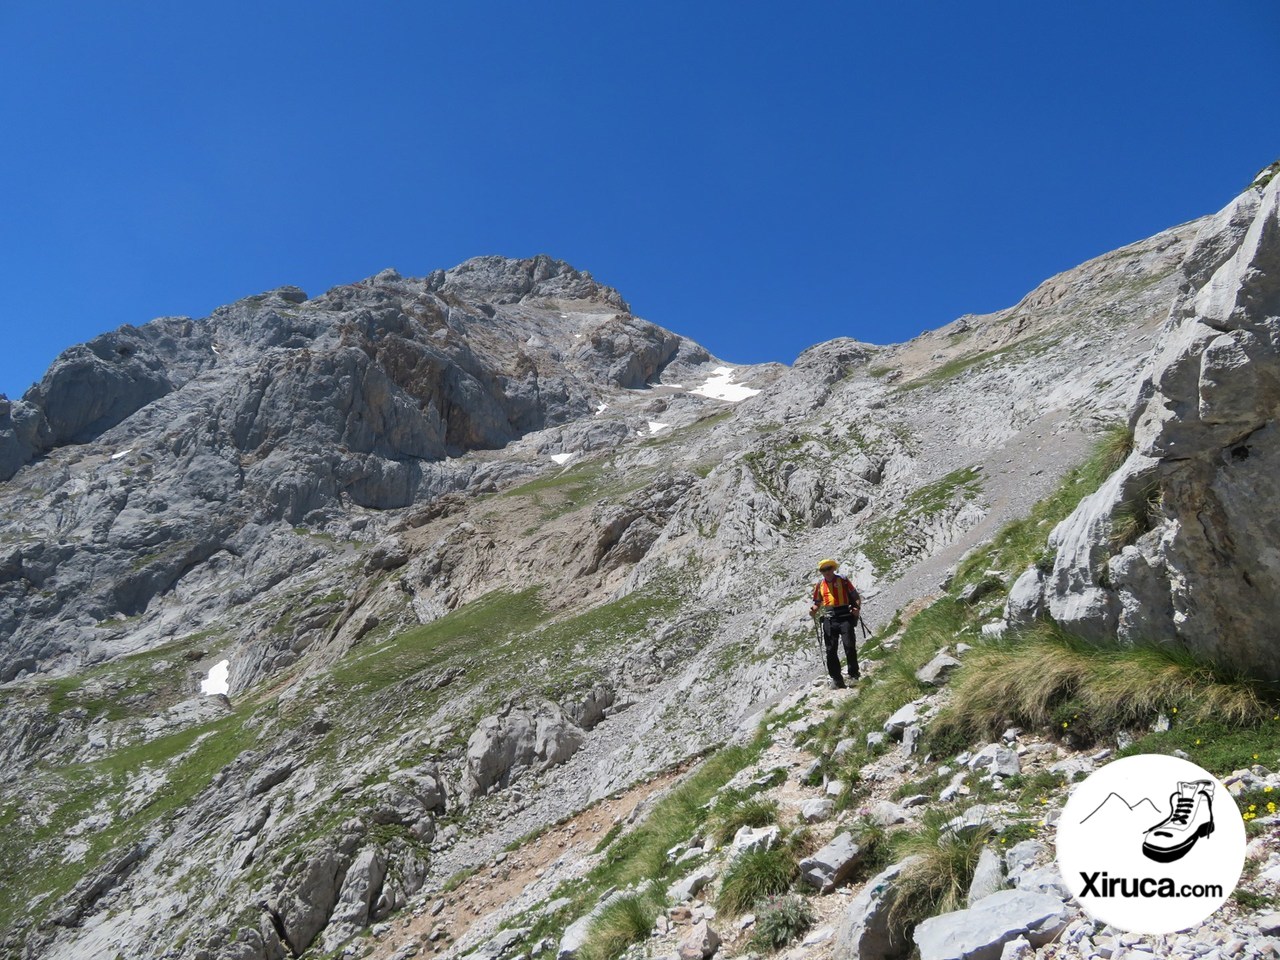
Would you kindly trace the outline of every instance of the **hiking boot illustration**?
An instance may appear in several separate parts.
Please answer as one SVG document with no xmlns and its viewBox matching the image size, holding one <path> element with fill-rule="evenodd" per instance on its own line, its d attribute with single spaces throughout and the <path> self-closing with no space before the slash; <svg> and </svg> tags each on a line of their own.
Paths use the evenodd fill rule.
<svg viewBox="0 0 1280 960">
<path fill-rule="evenodd" d="M 1188 853 L 1200 837 L 1208 837 L 1214 830 L 1212 807 L 1213 782 L 1202 780 L 1191 782 L 1179 782 L 1178 790 L 1170 796 L 1171 812 L 1166 819 L 1145 831 L 1142 851 L 1147 858 L 1160 862 L 1170 862 L 1178 860 Z"/>
</svg>

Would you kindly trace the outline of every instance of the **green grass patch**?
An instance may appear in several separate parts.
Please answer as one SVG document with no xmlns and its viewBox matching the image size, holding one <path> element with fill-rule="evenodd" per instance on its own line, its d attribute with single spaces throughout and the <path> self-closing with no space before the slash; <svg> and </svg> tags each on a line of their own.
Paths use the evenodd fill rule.
<svg viewBox="0 0 1280 960">
<path fill-rule="evenodd" d="M 1253 912 L 1266 912 L 1274 910 L 1280 903 L 1280 897 L 1261 893 L 1238 887 L 1232 894 L 1232 899 L 1244 909 Z"/>
<path fill-rule="evenodd" d="M 525 498 L 530 500 L 540 509 L 543 522 L 563 516 L 574 511 L 594 504 L 600 499 L 617 500 L 628 493 L 640 489 L 652 480 L 657 471 L 653 469 L 641 470 L 625 475 L 618 473 L 600 458 L 578 462 L 501 492 L 497 499 Z"/>
<path fill-rule="evenodd" d="M 546 656 L 558 665 L 545 692 L 554 699 L 567 692 L 591 669 L 592 655 L 609 648 L 621 648 L 628 642 L 650 633 L 654 621 L 664 620 L 677 611 L 686 596 L 682 584 L 673 576 L 656 579 L 630 594 L 572 616 L 550 622 L 521 636 L 513 644 L 526 662 Z M 703 619 L 698 626 L 699 632 L 708 638 L 714 635 L 714 617 Z"/>
<path fill-rule="evenodd" d="M 398 634 L 383 643 L 356 646 L 330 671 L 329 681 L 341 688 L 370 695 L 422 671 L 440 667 L 478 655 L 489 661 L 497 645 L 538 626 L 548 614 L 538 600 L 539 588 L 534 587 L 517 593 L 496 590 L 432 622 Z"/>
<path fill-rule="evenodd" d="M 787 846 L 777 846 L 771 849 L 747 851 L 737 856 L 730 864 L 723 877 L 717 900 L 718 906 L 733 916 L 745 912 L 764 899 L 786 892 L 798 875 L 797 861 Z"/>
<path fill-rule="evenodd" d="M 1083 640 L 1048 622 L 1024 630 L 1005 640 L 978 645 L 968 653 L 952 682 L 954 697 L 929 727 L 929 742 L 936 753 L 945 753 L 996 734 L 1009 725 L 1048 731 L 1080 747 L 1127 730 L 1148 728 L 1162 712 L 1182 723 L 1223 723 L 1232 728 L 1259 724 L 1277 711 L 1274 691 L 1262 685 L 1223 672 L 1179 649 L 1163 645 L 1124 646 Z"/>
<path fill-rule="evenodd" d="M 125 656 L 90 668 L 74 675 L 43 682 L 36 687 L 37 693 L 47 696 L 50 710 L 57 714 L 76 708 L 85 709 L 91 717 L 103 716 L 112 721 L 134 716 L 147 715 L 190 696 L 189 677 L 195 661 L 188 658 L 201 651 L 206 641 L 221 635 L 222 630 L 206 630 L 146 651 Z"/>
<path fill-rule="evenodd" d="M 648 938 L 657 917 L 664 905 L 660 891 L 651 885 L 642 891 L 620 897 L 607 905 L 589 924 L 587 940 L 580 953 L 581 960 L 614 960 L 632 944 Z"/>
<path fill-rule="evenodd" d="M 246 712 L 141 744 L 128 747 L 92 763 L 49 768 L 31 774 L 32 788 L 24 798 L 11 800 L 0 815 L 0 863 L 27 864 L 37 851 L 45 850 L 42 870 L 0 871 L 0 929 L 13 929 L 27 915 L 27 904 L 38 898 L 49 904 L 66 896 L 79 880 L 142 838 L 151 827 L 191 801 L 212 782 L 213 776 L 253 743 L 256 737 L 245 729 Z M 140 808 L 102 828 L 86 831 L 79 837 L 88 847 L 82 860 L 65 863 L 60 860 L 66 832 L 92 813 L 106 810 L 119 811 L 127 799 L 129 779 L 147 770 L 167 773 L 166 782 L 153 792 Z"/>
<path fill-rule="evenodd" d="M 1235 771 L 1260 763 L 1272 770 L 1280 768 L 1280 709 L 1273 704 L 1270 710 L 1264 710 L 1261 716 L 1246 722 L 1229 723 L 1217 718 L 1196 719 L 1180 709 L 1177 714 L 1170 714 L 1172 721 L 1169 731 L 1148 734 L 1117 754 L 1122 757 L 1137 754 L 1184 752 L 1197 764 L 1219 777 L 1224 777 Z"/>
<path fill-rule="evenodd" d="M 899 386 L 896 391 L 903 393 L 943 383 L 956 377 L 967 370 L 984 362 L 1003 355 L 1023 345 L 1018 343 L 955 358 L 924 375 Z"/>
<path fill-rule="evenodd" d="M 604 860 L 587 876 L 591 887 L 596 890 L 625 886 L 649 880 L 669 877 L 672 869 L 666 852 L 686 840 L 707 821 L 707 803 L 737 772 L 756 760 L 762 751 L 765 739 L 759 736 L 752 744 L 726 747 L 711 756 L 687 779 L 656 804 L 649 816 L 635 829 L 619 838 L 606 852 Z"/>
</svg>

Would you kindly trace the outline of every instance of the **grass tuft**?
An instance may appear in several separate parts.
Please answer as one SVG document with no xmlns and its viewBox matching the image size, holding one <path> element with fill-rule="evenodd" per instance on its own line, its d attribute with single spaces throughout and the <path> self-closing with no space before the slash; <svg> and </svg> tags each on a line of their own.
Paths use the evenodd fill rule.
<svg viewBox="0 0 1280 960">
<path fill-rule="evenodd" d="M 980 738 L 992 736 L 1010 724 L 1046 729 L 1085 745 L 1128 729 L 1148 727 L 1159 714 L 1176 715 L 1188 722 L 1212 720 L 1236 726 L 1256 723 L 1273 713 L 1271 692 L 1254 682 L 1225 674 L 1175 647 L 1148 645 L 1130 647 L 1089 642 L 1069 634 L 1052 623 L 1038 624 L 1007 642 L 972 649 L 952 683 L 955 695 L 929 729 L 930 744 L 939 752 L 962 748 Z"/>
<path fill-rule="evenodd" d="M 1112 550 L 1117 552 L 1126 546 L 1136 543 L 1141 536 L 1155 528 L 1161 517 L 1163 494 L 1158 484 L 1152 484 L 1142 490 L 1137 495 L 1126 500 L 1116 507 L 1111 517 L 1110 546 Z"/>
<path fill-rule="evenodd" d="M 1097 468 L 1107 475 L 1118 469 L 1128 458 L 1134 449 L 1135 442 L 1133 429 L 1122 422 L 1107 429 L 1096 443 L 1094 454 Z"/>
<path fill-rule="evenodd" d="M 776 801 L 757 796 L 745 799 L 722 808 L 718 803 L 713 810 L 710 827 L 712 834 L 718 842 L 722 844 L 732 839 L 742 827 L 758 828 L 776 823 L 778 816 L 778 805 Z"/>
<path fill-rule="evenodd" d="M 892 841 L 896 860 L 912 856 L 919 858 L 903 869 L 895 884 L 897 894 L 889 914 L 889 924 L 906 939 L 907 932 L 923 919 L 964 907 L 979 857 L 991 834 L 989 826 L 957 832 L 946 827 L 955 812 L 945 808 L 933 808 L 925 812 L 917 829 L 897 834 Z"/>
<path fill-rule="evenodd" d="M 653 885 L 642 891 L 621 897 L 607 905 L 589 925 L 587 940 L 579 954 L 580 960 L 613 960 L 619 956 L 632 944 L 648 938 L 657 916 L 664 907 L 660 894 Z"/>
<path fill-rule="evenodd" d="M 784 845 L 770 849 L 750 851 L 739 855 L 730 865 L 723 878 L 718 899 L 719 906 L 731 914 L 741 914 L 765 898 L 782 894 L 789 889 L 798 872 L 797 862 L 793 854 Z"/>
</svg>

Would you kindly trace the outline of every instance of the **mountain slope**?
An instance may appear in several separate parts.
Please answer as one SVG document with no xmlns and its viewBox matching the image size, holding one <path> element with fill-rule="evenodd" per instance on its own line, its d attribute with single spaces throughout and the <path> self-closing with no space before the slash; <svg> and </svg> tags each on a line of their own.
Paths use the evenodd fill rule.
<svg viewBox="0 0 1280 960">
<path fill-rule="evenodd" d="M 24 849 L 46 870 L 0 875 L 6 945 L 43 958 L 93 955 L 274 957 L 330 948 L 524 835 L 731 736 L 769 701 L 818 673 L 805 611 L 814 560 L 837 555 L 867 594 L 867 619 L 876 626 L 933 589 L 960 556 L 1055 487 L 1104 424 L 1122 416 L 1183 276 L 1178 269 L 1201 223 L 1176 228 L 1052 278 L 1009 310 L 956 322 L 896 347 L 837 340 L 809 349 L 792 365 L 737 368 L 740 402 L 711 397 L 722 364 L 693 343 L 630 315 L 620 296 L 562 263 L 485 258 L 415 281 L 390 272 L 311 300 L 288 288 L 221 309 L 205 321 L 163 320 L 69 351 L 0 424 L 0 447 L 15 471 L 2 489 L 9 522 L 0 568 L 1 755 L 21 779 L 0 789 L 7 862 Z M 195 698 L 199 678 L 221 657 L 231 661 L 231 698 Z M 76 397 L 88 377 L 102 403 Z"/>
</svg>

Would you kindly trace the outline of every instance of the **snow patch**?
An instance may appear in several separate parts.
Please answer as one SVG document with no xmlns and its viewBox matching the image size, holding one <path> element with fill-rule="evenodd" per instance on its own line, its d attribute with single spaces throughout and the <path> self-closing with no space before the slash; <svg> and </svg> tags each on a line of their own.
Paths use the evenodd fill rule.
<svg viewBox="0 0 1280 960">
<path fill-rule="evenodd" d="M 738 402 L 761 392 L 741 384 L 733 384 L 734 370 L 728 367 L 718 367 L 713 370 L 712 374 L 706 382 L 690 392 L 696 395 L 733 402 Z"/>
<path fill-rule="evenodd" d="M 201 682 L 201 693 L 207 695 L 226 695 L 229 691 L 228 681 L 229 665 L 229 660 L 224 659 L 211 668 L 206 679 Z"/>
<path fill-rule="evenodd" d="M 556 463 L 560 465 L 564 464 L 573 457 L 573 453 L 560 453 L 550 455 L 550 458 Z"/>
<path fill-rule="evenodd" d="M 130 448 L 111 455 L 110 459 L 113 461 L 119 460 L 127 456 L 133 452 L 133 448 Z"/>
<path fill-rule="evenodd" d="M 656 434 L 665 429 L 669 429 L 671 425 L 657 422 L 649 421 L 648 420 L 647 425 L 651 435 Z"/>
<path fill-rule="evenodd" d="M 595 414 L 598 415 L 604 412 L 608 407 L 608 403 L 601 403 L 595 410 Z"/>
</svg>

